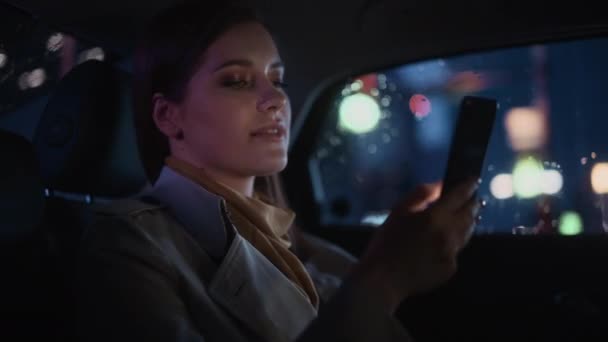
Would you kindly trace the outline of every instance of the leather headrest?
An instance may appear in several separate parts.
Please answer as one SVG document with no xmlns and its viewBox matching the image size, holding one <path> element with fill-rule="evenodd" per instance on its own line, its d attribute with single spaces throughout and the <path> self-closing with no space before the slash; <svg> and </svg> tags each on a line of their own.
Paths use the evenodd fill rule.
<svg viewBox="0 0 608 342">
<path fill-rule="evenodd" d="M 92 60 L 83 63 L 71 70 L 59 83 L 51 95 L 34 136 L 34 145 L 40 161 L 42 176 L 47 187 L 56 191 L 86 194 L 104 197 L 120 197 L 132 195 L 142 189 L 146 183 L 146 177 L 138 156 L 132 117 L 130 83 L 129 75 L 125 72 L 117 69 L 106 62 Z"/>
<path fill-rule="evenodd" d="M 44 189 L 40 175 L 38 164 L 33 147 L 29 141 L 23 137 L 0 129 L 0 154 L 3 160 L 0 170 L 0 238 L 4 240 L 17 238 L 26 236 L 35 231 L 42 220 L 45 202 Z"/>
</svg>

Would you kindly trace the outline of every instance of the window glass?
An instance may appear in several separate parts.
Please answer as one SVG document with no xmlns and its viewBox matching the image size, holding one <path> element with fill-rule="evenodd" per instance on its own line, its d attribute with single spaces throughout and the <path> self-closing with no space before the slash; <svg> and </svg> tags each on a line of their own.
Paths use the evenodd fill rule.
<svg viewBox="0 0 608 342">
<path fill-rule="evenodd" d="M 479 195 L 488 201 L 476 233 L 559 234 L 603 233 L 608 227 L 608 91 L 604 84 L 608 78 L 608 38 L 590 39 L 521 47 L 429 60 L 377 71 L 348 79 L 333 98 L 309 163 L 316 199 L 320 204 L 322 225 L 379 225 L 395 202 L 419 183 L 441 181 L 446 165 L 451 139 L 461 100 L 466 94 L 496 98 L 499 104 L 497 119 L 486 158 Z"/>
<path fill-rule="evenodd" d="M 104 49 L 76 38 L 68 34 L 57 31 L 35 20 L 21 12 L 0 4 L 0 115 L 15 111 L 26 104 L 49 93 L 53 86 L 69 71 L 76 65 L 90 59 L 104 60 L 108 58 L 107 53 Z"/>
</svg>

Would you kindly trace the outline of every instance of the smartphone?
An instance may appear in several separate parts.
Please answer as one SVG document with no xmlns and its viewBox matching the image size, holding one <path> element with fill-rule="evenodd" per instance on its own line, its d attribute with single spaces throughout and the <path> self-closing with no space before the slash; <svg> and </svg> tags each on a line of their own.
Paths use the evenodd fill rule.
<svg viewBox="0 0 608 342">
<path fill-rule="evenodd" d="M 473 177 L 480 178 L 490 137 L 494 127 L 497 109 L 497 101 L 493 99 L 473 96 L 465 96 L 461 102 L 460 111 L 453 136 L 443 183 L 442 194 L 450 191 L 453 187 L 462 182 Z"/>
</svg>

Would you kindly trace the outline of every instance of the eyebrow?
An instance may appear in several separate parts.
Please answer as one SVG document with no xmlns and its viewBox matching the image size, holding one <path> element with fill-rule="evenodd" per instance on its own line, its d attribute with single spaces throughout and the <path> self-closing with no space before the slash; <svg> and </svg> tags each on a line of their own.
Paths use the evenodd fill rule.
<svg viewBox="0 0 608 342">
<path fill-rule="evenodd" d="M 214 73 L 215 72 L 224 68 L 232 66 L 236 66 L 249 67 L 253 66 L 253 62 L 249 60 L 243 59 L 233 59 L 225 62 L 221 64 L 214 69 Z M 277 61 L 270 65 L 270 68 L 273 69 L 280 68 L 284 68 L 284 63 L 281 61 Z"/>
</svg>

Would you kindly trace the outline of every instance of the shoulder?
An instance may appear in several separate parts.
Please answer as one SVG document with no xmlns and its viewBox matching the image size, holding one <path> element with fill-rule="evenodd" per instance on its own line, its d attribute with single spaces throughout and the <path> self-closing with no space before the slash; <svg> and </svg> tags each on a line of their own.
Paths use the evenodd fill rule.
<svg viewBox="0 0 608 342">
<path fill-rule="evenodd" d="M 133 217 L 143 213 L 162 210 L 165 207 L 158 203 L 138 198 L 127 198 L 125 199 L 120 199 L 101 204 L 97 204 L 93 209 L 97 216 L 108 217 Z"/>
<path fill-rule="evenodd" d="M 131 198 L 118 200 L 94 207 L 95 217 L 92 223 L 87 227 L 81 244 L 84 252 L 89 254 L 104 253 L 112 252 L 127 257 L 154 259 L 162 258 L 164 263 L 173 264 L 182 258 L 191 263 L 194 256 L 200 254 L 200 248 L 184 227 L 176 218 L 169 208 L 153 200 L 145 199 Z"/>
<path fill-rule="evenodd" d="M 128 250 L 130 254 L 137 252 L 139 248 L 145 248 L 149 253 L 159 236 L 164 236 L 174 223 L 170 220 L 168 211 L 165 207 L 157 203 L 134 198 L 128 198 L 95 205 L 93 209 L 94 217 L 90 225 L 86 227 L 83 237 L 83 248 L 90 251 L 95 249 L 114 250 Z"/>
<path fill-rule="evenodd" d="M 151 233 L 169 225 L 175 224 L 172 219 L 170 211 L 167 207 L 152 199 L 138 198 L 128 198 L 113 201 L 97 205 L 93 207 L 94 219 L 92 227 L 99 229 L 98 226 L 106 226 L 110 222 L 114 225 L 124 228 L 129 227 L 132 229 L 144 230 Z"/>
<path fill-rule="evenodd" d="M 182 277 L 200 268 L 207 260 L 206 256 L 194 239 L 190 236 L 168 208 L 157 203 L 138 199 L 124 199 L 98 206 L 94 209 L 96 217 L 86 230 L 80 245 L 80 260 L 82 273 L 96 273 L 95 268 L 104 274 L 96 274 L 95 277 L 106 276 L 113 274 L 122 270 L 128 273 L 135 269 L 139 274 L 148 276 L 162 274 L 164 278 L 174 283 L 181 281 Z M 122 274 L 127 278 L 131 276 Z"/>
</svg>

